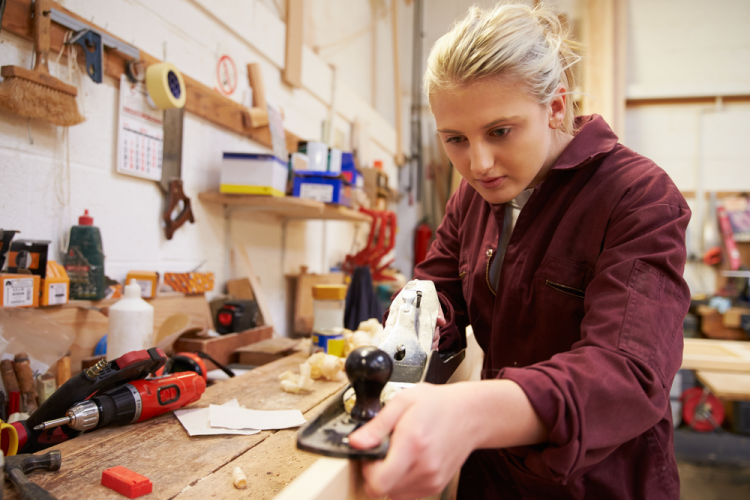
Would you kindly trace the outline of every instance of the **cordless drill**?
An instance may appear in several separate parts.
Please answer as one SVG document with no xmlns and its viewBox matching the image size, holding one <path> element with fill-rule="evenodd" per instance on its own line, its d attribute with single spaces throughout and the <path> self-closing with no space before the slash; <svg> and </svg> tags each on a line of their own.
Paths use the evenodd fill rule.
<svg viewBox="0 0 750 500">
<path fill-rule="evenodd" d="M 65 425 L 76 431 L 83 432 L 111 425 L 121 425 L 148 420 L 169 411 L 180 408 L 198 400 L 206 389 L 206 382 L 203 377 L 194 372 L 181 372 L 161 377 L 135 380 L 75 404 L 66 413 L 65 417 L 47 421 L 35 426 L 34 431 L 41 431 Z"/>
</svg>

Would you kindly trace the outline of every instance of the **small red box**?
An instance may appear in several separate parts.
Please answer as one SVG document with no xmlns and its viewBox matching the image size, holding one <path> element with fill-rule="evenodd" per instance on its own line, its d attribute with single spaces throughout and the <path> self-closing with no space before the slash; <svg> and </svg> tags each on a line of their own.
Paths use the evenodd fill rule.
<svg viewBox="0 0 750 500">
<path fill-rule="evenodd" d="M 136 498 L 152 492 L 152 482 L 146 477 L 121 466 L 117 466 L 112 468 L 104 470 L 102 475 L 101 484 L 130 498 Z"/>
</svg>

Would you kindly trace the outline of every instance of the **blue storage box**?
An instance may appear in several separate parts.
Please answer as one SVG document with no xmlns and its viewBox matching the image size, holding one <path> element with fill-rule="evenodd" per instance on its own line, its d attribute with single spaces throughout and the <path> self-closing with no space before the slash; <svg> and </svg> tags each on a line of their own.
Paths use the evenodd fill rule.
<svg viewBox="0 0 750 500">
<path fill-rule="evenodd" d="M 308 171 L 294 171 L 293 196 L 306 199 L 311 199 L 327 203 L 334 203 L 348 207 L 351 206 L 351 188 L 341 174 L 328 172 Z"/>
</svg>

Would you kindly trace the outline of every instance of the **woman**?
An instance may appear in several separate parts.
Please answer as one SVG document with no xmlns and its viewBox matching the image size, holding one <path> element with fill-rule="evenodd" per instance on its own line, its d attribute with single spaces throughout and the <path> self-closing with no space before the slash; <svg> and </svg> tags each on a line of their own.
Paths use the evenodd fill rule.
<svg viewBox="0 0 750 500">
<path fill-rule="evenodd" d="M 435 281 L 444 313 L 439 336 L 440 349 L 465 341 L 462 332 L 470 324 L 485 355 L 482 381 L 442 386 L 421 385 L 399 394 L 374 419 L 349 438 L 354 447 L 370 448 L 392 433 L 387 459 L 364 465 L 368 493 L 407 499 L 438 493 L 461 467 L 458 498 L 678 499 L 679 489 L 668 392 L 682 358 L 681 324 L 689 304 L 689 292 L 682 275 L 686 258 L 684 235 L 691 212 L 667 174 L 649 160 L 624 147 L 599 115 L 574 118 L 568 92 L 572 83 L 570 67 L 576 60 L 557 17 L 549 11 L 505 4 L 486 11 L 473 7 L 431 50 L 424 85 L 446 152 L 464 180 L 451 201 L 426 260 L 415 270 L 415 278 Z"/>
</svg>

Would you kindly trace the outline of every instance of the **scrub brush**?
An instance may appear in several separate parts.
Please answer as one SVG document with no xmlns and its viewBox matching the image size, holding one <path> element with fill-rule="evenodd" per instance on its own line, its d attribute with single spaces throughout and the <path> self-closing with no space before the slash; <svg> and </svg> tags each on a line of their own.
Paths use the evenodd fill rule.
<svg viewBox="0 0 750 500">
<path fill-rule="evenodd" d="M 50 40 L 50 13 L 49 0 L 35 0 L 34 5 L 34 30 L 36 61 L 34 69 L 30 70 L 16 66 L 3 66 L 0 70 L 0 75 L 5 79 L 0 85 L 0 107 L 24 117 L 39 118 L 60 126 L 72 126 L 85 120 L 79 113 L 76 101 L 77 89 L 51 76 L 48 67 L 48 60 Z"/>
</svg>

